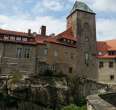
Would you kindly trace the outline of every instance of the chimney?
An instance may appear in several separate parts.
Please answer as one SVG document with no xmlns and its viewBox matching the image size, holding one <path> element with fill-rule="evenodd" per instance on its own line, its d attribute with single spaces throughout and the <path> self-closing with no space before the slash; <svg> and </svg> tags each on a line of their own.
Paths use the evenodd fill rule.
<svg viewBox="0 0 116 110">
<path fill-rule="evenodd" d="M 31 29 L 28 29 L 28 35 L 31 35 Z"/>
<path fill-rule="evenodd" d="M 41 35 L 46 36 L 46 26 L 41 26 Z"/>
</svg>

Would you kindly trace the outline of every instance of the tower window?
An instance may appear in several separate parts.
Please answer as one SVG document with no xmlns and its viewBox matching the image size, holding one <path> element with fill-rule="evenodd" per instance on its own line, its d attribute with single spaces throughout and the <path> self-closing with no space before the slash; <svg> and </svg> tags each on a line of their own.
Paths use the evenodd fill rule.
<svg viewBox="0 0 116 110">
<path fill-rule="evenodd" d="M 72 67 L 69 67 L 69 73 L 72 73 L 73 70 Z"/>
<path fill-rule="evenodd" d="M 101 68 L 105 65 L 104 64 L 101 60 L 99 63 L 99 68 Z"/>
<path fill-rule="evenodd" d="M 87 53 L 85 53 L 85 63 L 88 67 L 89 59 L 89 54 Z"/>
<path fill-rule="evenodd" d="M 73 53 L 71 53 L 71 59 L 75 58 L 74 57 Z"/>
<path fill-rule="evenodd" d="M 110 78 L 110 80 L 114 80 L 114 75 L 111 75 Z"/>
<path fill-rule="evenodd" d="M 86 35 L 85 40 L 87 43 L 89 40 L 89 39 Z"/>
<path fill-rule="evenodd" d="M 113 68 L 113 62 L 109 62 L 109 67 L 112 68 Z"/>
</svg>

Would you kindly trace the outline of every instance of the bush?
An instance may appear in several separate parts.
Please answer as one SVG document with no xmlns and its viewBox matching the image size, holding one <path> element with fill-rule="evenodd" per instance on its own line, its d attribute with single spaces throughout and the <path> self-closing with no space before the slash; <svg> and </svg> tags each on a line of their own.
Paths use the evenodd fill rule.
<svg viewBox="0 0 116 110">
<path fill-rule="evenodd" d="M 77 103 L 77 105 L 81 107 L 82 106 L 86 105 L 86 99 L 83 97 L 79 98 L 79 99 Z"/>
</svg>

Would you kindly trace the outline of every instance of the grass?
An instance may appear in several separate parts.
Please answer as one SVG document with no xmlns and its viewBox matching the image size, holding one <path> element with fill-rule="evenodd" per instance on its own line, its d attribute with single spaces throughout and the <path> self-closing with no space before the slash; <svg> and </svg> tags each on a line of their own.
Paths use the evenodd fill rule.
<svg viewBox="0 0 116 110">
<path fill-rule="evenodd" d="M 62 110 L 87 110 L 86 105 L 80 106 L 80 107 L 73 104 L 66 106 L 61 109 Z"/>
</svg>

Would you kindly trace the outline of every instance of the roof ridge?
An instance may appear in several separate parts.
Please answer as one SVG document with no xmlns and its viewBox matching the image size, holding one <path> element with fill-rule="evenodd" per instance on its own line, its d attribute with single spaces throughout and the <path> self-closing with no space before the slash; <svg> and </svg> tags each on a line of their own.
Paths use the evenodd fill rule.
<svg viewBox="0 0 116 110">
<path fill-rule="evenodd" d="M 12 30 L 4 29 L 0 28 L 0 30 L 10 32 L 22 33 L 29 34 L 26 32 L 16 31 Z"/>
</svg>

